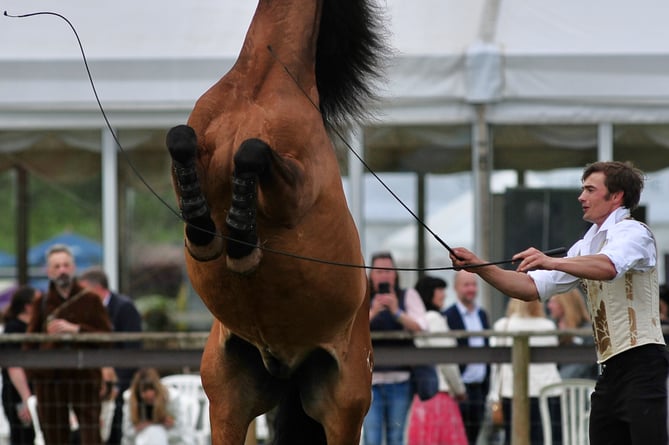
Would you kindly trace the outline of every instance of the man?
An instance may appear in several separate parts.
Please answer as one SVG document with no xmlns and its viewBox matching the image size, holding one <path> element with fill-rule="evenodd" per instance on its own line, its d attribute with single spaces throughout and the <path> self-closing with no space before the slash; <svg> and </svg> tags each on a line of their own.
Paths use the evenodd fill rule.
<svg viewBox="0 0 669 445">
<path fill-rule="evenodd" d="M 81 284 L 96 294 L 101 300 L 110 318 L 114 332 L 142 332 L 142 319 L 134 303 L 129 297 L 110 291 L 106 273 L 100 267 L 92 267 L 83 272 L 79 278 Z M 122 434 L 123 392 L 129 388 L 133 376 L 137 368 L 115 368 L 115 374 L 117 381 L 113 382 L 116 386 L 113 391 L 113 395 L 116 399 L 114 415 L 110 435 L 107 441 L 107 445 L 117 445 L 121 444 Z M 141 342 L 120 342 L 115 347 L 123 349 L 141 349 Z"/>
<path fill-rule="evenodd" d="M 528 301 L 540 298 L 543 302 L 555 294 L 566 292 L 582 283 L 586 286 L 598 357 L 602 369 L 591 401 L 590 440 L 591 445 L 667 445 L 667 392 L 666 383 L 669 366 L 660 324 L 657 269 L 657 251 L 653 234 L 646 226 L 632 219 L 630 213 L 638 204 L 644 180 L 643 173 L 628 163 L 614 162 L 597 162 L 586 167 L 582 176 L 582 192 L 579 197 L 585 220 L 593 224 L 583 237 L 570 248 L 565 258 L 551 258 L 534 248 L 515 254 L 512 259 L 520 262 L 516 270 L 506 270 L 493 266 L 484 266 L 471 269 L 506 295 Z M 455 267 L 460 268 L 484 262 L 466 249 L 457 248 L 451 258 Z"/>
<path fill-rule="evenodd" d="M 82 443 L 89 445 L 101 445 L 100 430 L 100 417 L 102 378 L 100 369 L 50 369 L 46 370 L 33 370 L 29 373 L 38 402 L 38 413 L 46 444 L 60 445 L 70 443 L 70 423 L 68 406 L 71 407 L 78 419 Z M 74 278 L 76 269 L 72 253 L 66 245 L 53 245 L 46 254 L 46 271 L 49 282 L 48 292 L 35 300 L 33 304 L 33 316 L 26 331 L 30 333 L 69 334 L 111 331 L 111 323 L 98 296 L 82 287 Z M 27 344 L 27 348 L 52 349 L 64 349 L 71 348 L 71 344 L 47 342 L 38 344 Z M 77 348 L 95 348 L 99 345 L 87 343 L 78 345 Z"/>
<path fill-rule="evenodd" d="M 464 270 L 456 271 L 454 282 L 454 290 L 458 300 L 444 312 L 450 330 L 482 331 L 489 328 L 489 321 L 486 313 L 476 302 L 478 294 L 478 279 L 476 275 Z M 467 399 L 460 402 L 460 408 L 469 444 L 472 445 L 476 443 L 485 410 L 485 402 L 489 388 L 489 370 L 487 365 L 482 363 L 474 363 L 466 365 L 461 365 L 460 369 L 467 394 Z M 483 337 L 458 338 L 458 347 L 482 347 L 487 345 L 487 339 Z"/>
</svg>

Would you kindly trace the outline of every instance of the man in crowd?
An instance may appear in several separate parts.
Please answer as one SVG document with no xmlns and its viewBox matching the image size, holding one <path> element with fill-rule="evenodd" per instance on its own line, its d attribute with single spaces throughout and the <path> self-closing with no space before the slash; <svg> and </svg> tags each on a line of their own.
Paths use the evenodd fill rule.
<svg viewBox="0 0 669 445">
<path fill-rule="evenodd" d="M 464 330 L 472 332 L 490 329 L 487 313 L 477 304 L 478 290 L 478 279 L 476 275 L 467 271 L 461 270 L 455 274 L 454 285 L 457 301 L 444 312 L 450 330 Z M 467 394 L 467 399 L 460 402 L 461 413 L 469 444 L 472 445 L 476 443 L 485 410 L 485 403 L 489 388 L 489 367 L 483 363 L 472 363 L 465 365 L 461 365 L 460 370 Z M 467 337 L 458 339 L 458 347 L 482 347 L 487 345 L 487 339 L 483 337 Z"/>
<path fill-rule="evenodd" d="M 102 378 L 101 369 L 53 369 L 30 370 L 29 377 L 33 384 L 38 403 L 38 413 L 46 443 L 50 445 L 62 445 L 70 442 L 70 423 L 68 406 L 72 408 L 78 419 L 82 443 L 89 445 L 101 445 L 100 420 Z M 27 333 L 71 334 L 101 332 L 111 332 L 112 325 L 99 297 L 81 286 L 74 277 L 76 268 L 72 251 L 66 245 L 53 245 L 46 254 L 46 271 L 49 282 L 49 288 L 46 294 L 36 298 L 33 304 L 33 314 L 27 329 Z M 26 344 L 26 348 L 54 349 L 67 349 L 72 347 L 70 343 L 46 342 Z M 81 343 L 76 348 L 98 348 L 99 344 Z"/>
<path fill-rule="evenodd" d="M 81 284 L 96 294 L 101 300 L 110 318 L 114 332 L 142 332 L 142 319 L 133 301 L 127 296 L 110 291 L 107 274 L 100 267 L 93 267 L 84 271 L 79 278 Z M 107 441 L 107 445 L 120 445 L 122 436 L 123 392 L 129 387 L 134 374 L 138 368 L 115 368 L 116 381 L 106 383 L 115 385 L 111 393 L 116 399 L 115 408 L 110 435 Z M 120 342 L 114 347 L 124 349 L 141 349 L 141 342 L 135 341 Z"/>
</svg>

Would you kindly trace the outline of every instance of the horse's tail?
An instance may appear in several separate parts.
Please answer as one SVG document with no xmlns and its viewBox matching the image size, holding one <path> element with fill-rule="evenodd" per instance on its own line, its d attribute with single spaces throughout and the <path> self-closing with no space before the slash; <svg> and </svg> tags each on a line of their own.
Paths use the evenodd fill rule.
<svg viewBox="0 0 669 445">
<path fill-rule="evenodd" d="M 372 88 L 372 81 L 382 79 L 382 63 L 389 52 L 383 32 L 383 16 L 379 8 L 372 4 L 373 0 L 325 0 L 324 2 L 318 41 L 316 64 L 316 75 L 319 94 L 321 111 L 325 120 L 334 123 L 340 123 L 365 116 L 370 102 L 376 98 Z"/>
<path fill-rule="evenodd" d="M 323 427 L 317 422 L 307 415 L 303 409 L 297 384 L 291 380 L 290 387 L 284 395 L 283 399 L 279 403 L 274 421 L 274 433 L 272 445 L 291 445 L 298 444 L 321 445 L 328 445 Z"/>
</svg>

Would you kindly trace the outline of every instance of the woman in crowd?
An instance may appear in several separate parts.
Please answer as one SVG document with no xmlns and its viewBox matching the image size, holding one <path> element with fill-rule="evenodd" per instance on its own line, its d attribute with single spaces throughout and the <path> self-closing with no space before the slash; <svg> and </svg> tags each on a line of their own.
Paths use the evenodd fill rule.
<svg viewBox="0 0 669 445">
<path fill-rule="evenodd" d="M 370 271 L 369 278 L 371 299 L 370 308 L 370 330 L 375 331 L 408 331 L 413 332 L 422 331 L 427 328 L 424 304 L 415 289 L 404 289 L 400 288 L 394 262 L 390 253 L 384 252 L 372 255 L 371 265 L 376 268 Z M 395 366 L 387 367 L 375 366 L 372 377 L 372 404 L 364 421 L 363 434 L 365 445 L 382 445 L 385 431 L 386 445 L 402 445 L 406 422 L 412 398 L 412 389 L 410 383 L 410 369 L 405 366 Z M 383 340 L 383 344 L 394 345 L 404 345 L 408 340 Z M 408 339 L 409 346 L 414 344 Z M 374 346 L 381 344 L 374 341 Z"/>
<path fill-rule="evenodd" d="M 191 445 L 193 441 L 193 431 L 187 426 L 186 417 L 189 406 L 188 401 L 183 398 L 175 391 L 162 384 L 159 373 L 151 367 L 138 370 L 135 374 L 130 387 L 123 396 L 125 400 L 123 414 L 123 445 L 171 445 L 178 444 Z"/>
<path fill-rule="evenodd" d="M 543 305 L 539 300 L 527 302 L 516 299 L 509 299 L 506 316 L 498 320 L 492 328 L 496 331 L 507 331 L 511 332 L 526 331 L 549 331 L 556 330 L 555 323 L 546 317 Z M 530 444 L 535 445 L 543 445 L 543 433 L 538 398 L 541 388 L 546 385 L 560 382 L 561 380 L 556 363 L 535 363 L 529 365 L 529 381 L 528 394 L 530 398 Z M 503 410 L 505 437 L 505 444 L 511 444 L 511 428 L 513 388 L 513 369 L 511 364 L 492 365 L 491 386 L 488 396 L 489 400 L 497 400 L 501 397 Z M 549 397 L 549 406 L 551 411 L 553 443 L 561 443 L 561 429 L 559 412 L 559 401 L 557 397 Z M 529 340 L 530 346 L 558 346 L 558 336 L 532 336 Z M 512 337 L 491 337 L 490 346 L 512 346 Z"/>
<path fill-rule="evenodd" d="M 23 368 L 17 367 L 2 368 L 2 403 L 5 413 L 10 425 L 10 445 L 32 445 L 35 437 L 27 402 L 32 393 Z M 8 334 L 13 333 L 25 333 L 32 314 L 33 302 L 40 292 L 26 285 L 16 290 L 13 295 L 10 303 L 4 314 L 4 332 Z M 20 343 L 8 343 L 4 345 L 4 349 L 12 348 L 21 349 Z"/>
<path fill-rule="evenodd" d="M 551 318 L 556 322 L 558 329 L 566 329 L 591 328 L 591 322 L 589 314 L 586 307 L 584 297 L 577 287 L 567 293 L 554 295 L 547 303 Z M 598 375 L 598 368 L 594 359 L 592 363 L 569 363 L 560 365 L 559 369 L 562 379 L 577 378 L 597 379 Z M 594 338 L 591 333 L 583 336 L 569 335 L 560 335 L 559 340 L 559 345 L 579 345 L 583 344 L 594 345 Z"/>
<path fill-rule="evenodd" d="M 409 419 L 408 436 L 408 445 L 467 445 L 467 438 L 459 408 L 458 401 L 466 398 L 466 390 L 461 378 L 458 364 L 441 364 L 437 366 L 439 382 L 439 392 L 431 399 L 422 402 L 416 395 L 414 398 Z M 446 297 L 447 282 L 441 278 L 429 276 L 425 276 L 416 283 L 415 288 L 421 297 L 426 309 L 426 318 L 429 332 L 448 332 L 448 326 L 444 317 L 441 313 Z M 438 337 L 434 338 L 416 339 L 417 347 L 455 347 L 458 343 L 452 338 Z"/>
</svg>

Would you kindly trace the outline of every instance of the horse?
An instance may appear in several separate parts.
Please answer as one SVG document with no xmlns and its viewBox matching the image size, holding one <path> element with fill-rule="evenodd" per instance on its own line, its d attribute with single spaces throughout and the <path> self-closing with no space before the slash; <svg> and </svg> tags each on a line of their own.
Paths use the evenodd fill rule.
<svg viewBox="0 0 669 445">
<path fill-rule="evenodd" d="M 204 389 L 210 401 L 212 441 L 214 445 L 243 444 L 252 419 L 276 407 L 275 444 L 359 444 L 362 423 L 370 404 L 373 361 L 369 327 L 369 294 L 364 268 L 343 266 L 364 264 L 359 235 L 346 203 L 334 147 L 330 137 L 332 127 L 362 117 L 374 94 L 373 80 L 378 80 L 385 50 L 382 16 L 371 0 L 259 0 L 238 58 L 232 68 L 198 99 L 186 123 L 170 129 L 165 140 L 172 160 L 172 179 L 184 226 L 186 268 L 191 283 L 215 319 L 203 352 L 200 370 Z"/>
</svg>

